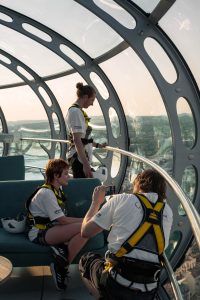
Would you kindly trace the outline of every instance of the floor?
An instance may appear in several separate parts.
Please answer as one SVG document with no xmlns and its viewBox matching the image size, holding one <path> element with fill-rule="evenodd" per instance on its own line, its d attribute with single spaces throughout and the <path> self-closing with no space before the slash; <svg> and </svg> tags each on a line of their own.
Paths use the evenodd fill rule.
<svg viewBox="0 0 200 300">
<path fill-rule="evenodd" d="M 5 282 L 0 285 L 0 300 L 89 300 L 94 299 L 88 292 L 82 283 L 79 273 L 78 269 L 78 265 L 70 265 L 70 279 L 66 291 L 57 291 L 55 287 L 53 279 L 51 275 L 49 267 L 41 267 L 19 268 L 14 268 L 11 277 Z"/>
</svg>

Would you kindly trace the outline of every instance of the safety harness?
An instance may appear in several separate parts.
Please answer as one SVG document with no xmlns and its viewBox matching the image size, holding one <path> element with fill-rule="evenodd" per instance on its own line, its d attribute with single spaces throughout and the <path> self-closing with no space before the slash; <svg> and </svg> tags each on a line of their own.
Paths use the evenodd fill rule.
<svg viewBox="0 0 200 300">
<path fill-rule="evenodd" d="M 76 103 L 75 103 L 70 107 L 69 108 L 69 109 L 73 107 L 75 107 L 81 110 L 82 113 L 84 117 L 86 126 L 86 133 L 84 138 L 81 138 L 82 143 L 85 145 L 90 144 L 88 143 L 93 143 L 93 139 L 92 138 L 88 139 L 88 138 L 92 131 L 92 127 L 88 125 L 90 124 L 89 123 L 90 119 L 85 111 Z M 74 142 L 72 133 L 70 131 L 69 135 L 70 145 L 72 147 L 74 146 Z"/>
<path fill-rule="evenodd" d="M 164 206 L 164 203 L 158 199 L 154 206 L 143 194 L 134 194 L 139 200 L 143 208 L 144 213 L 143 218 L 140 224 L 136 230 L 132 233 L 115 254 L 110 252 L 107 253 L 105 265 L 105 271 L 113 271 L 116 277 L 118 273 L 119 274 L 126 279 L 132 282 L 143 283 L 145 284 L 155 282 L 159 280 L 159 274 L 161 270 L 162 266 L 162 254 L 164 250 L 165 246 L 165 242 L 162 223 L 162 218 Z M 150 262 L 138 259 L 126 257 L 125 255 L 132 251 L 134 249 L 138 249 L 158 255 L 159 263 Z"/>
<path fill-rule="evenodd" d="M 53 185 L 44 184 L 40 186 L 39 186 L 27 200 L 25 206 L 25 207 L 27 211 L 27 226 L 30 227 L 34 226 L 35 227 L 39 229 L 44 230 L 50 227 L 51 227 L 52 223 L 50 219 L 48 217 L 34 216 L 31 213 L 29 209 L 31 202 L 32 199 L 41 188 L 46 188 L 52 190 L 56 197 L 58 204 L 65 213 L 66 215 L 66 211 L 65 204 L 66 199 L 62 190 L 60 189 L 57 191 L 53 186 Z"/>
</svg>

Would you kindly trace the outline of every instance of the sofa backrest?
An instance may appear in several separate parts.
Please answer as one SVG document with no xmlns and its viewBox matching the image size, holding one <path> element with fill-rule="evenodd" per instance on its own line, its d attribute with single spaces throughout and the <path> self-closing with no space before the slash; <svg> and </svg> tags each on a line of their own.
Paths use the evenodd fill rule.
<svg viewBox="0 0 200 300">
<path fill-rule="evenodd" d="M 0 181 L 15 180 L 24 180 L 25 178 L 25 165 L 24 156 L 22 155 L 18 155 L 14 156 L 10 156 L 0 157 Z"/>
<path fill-rule="evenodd" d="M 36 188 L 45 182 L 42 180 L 17 180 L 15 181 L 0 181 L 0 218 L 5 217 L 15 217 L 19 214 L 25 211 L 25 203 L 29 196 L 34 192 Z M 67 198 L 67 203 L 66 205 L 70 216 L 79 217 L 83 217 L 87 211 L 90 205 L 93 191 L 95 187 L 101 184 L 99 180 L 94 178 L 86 179 L 70 179 L 68 185 L 63 188 L 65 194 Z"/>
</svg>

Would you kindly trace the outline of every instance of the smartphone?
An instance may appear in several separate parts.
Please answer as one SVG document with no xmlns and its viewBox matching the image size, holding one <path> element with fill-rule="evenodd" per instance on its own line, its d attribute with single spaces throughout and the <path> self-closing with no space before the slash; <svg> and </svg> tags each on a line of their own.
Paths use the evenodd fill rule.
<svg viewBox="0 0 200 300">
<path fill-rule="evenodd" d="M 107 196 L 115 194 L 115 186 L 107 186 L 106 189 L 106 194 L 105 195 Z"/>
</svg>

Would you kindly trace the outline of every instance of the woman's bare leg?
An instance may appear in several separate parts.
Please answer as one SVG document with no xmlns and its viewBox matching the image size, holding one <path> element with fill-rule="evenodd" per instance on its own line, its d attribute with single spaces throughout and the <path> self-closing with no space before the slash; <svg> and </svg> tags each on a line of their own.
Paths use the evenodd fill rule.
<svg viewBox="0 0 200 300">
<path fill-rule="evenodd" d="M 69 263 L 71 263 L 76 255 L 78 254 L 81 249 L 86 243 L 89 240 L 85 238 L 82 238 L 80 233 L 81 227 L 81 223 L 71 223 L 73 224 L 63 225 L 57 225 L 49 229 L 46 234 L 45 238 L 46 242 L 50 245 L 54 245 L 68 242 L 68 251 L 69 249 L 68 257 Z"/>
</svg>

